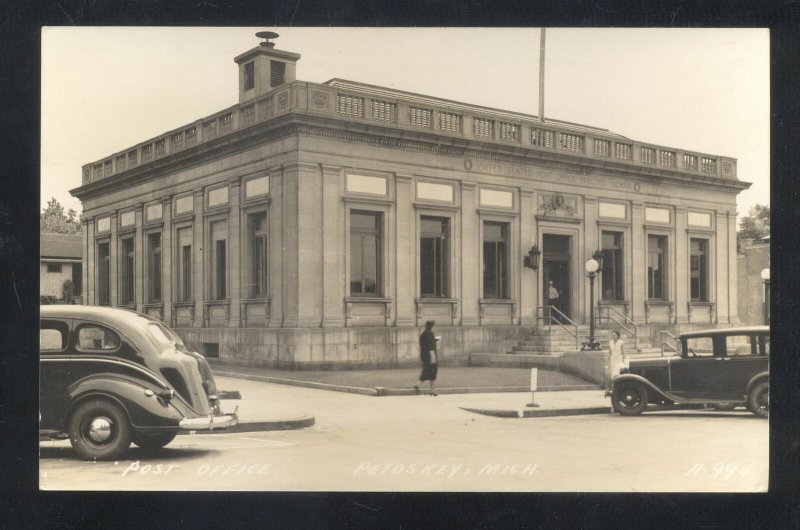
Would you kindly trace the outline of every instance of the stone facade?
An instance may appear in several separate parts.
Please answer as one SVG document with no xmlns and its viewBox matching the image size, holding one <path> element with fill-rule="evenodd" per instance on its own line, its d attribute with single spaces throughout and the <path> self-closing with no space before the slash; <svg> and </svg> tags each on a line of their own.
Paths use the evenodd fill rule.
<svg viewBox="0 0 800 530">
<path fill-rule="evenodd" d="M 335 79 L 319 85 L 293 79 L 298 55 L 262 46 L 236 57 L 240 70 L 240 104 L 83 167 L 83 184 L 72 193 L 83 201 L 86 303 L 130 307 L 168 321 L 198 351 L 242 363 L 295 368 L 411 365 L 417 362 L 417 336 L 425 320 L 436 319 L 445 362 L 462 363 L 473 352 L 505 352 L 546 313 L 546 281 L 555 278 L 563 295 L 559 308 L 578 324 L 588 321 L 589 283 L 583 265 L 599 248 L 607 255 L 596 293 L 602 304 L 640 326 L 656 329 L 737 323 L 736 195 L 750 185 L 737 179 L 735 159 L 634 142 L 604 130 Z M 537 271 L 523 266 L 523 257 L 534 244 L 543 251 Z M 274 61 L 289 65 L 275 70 Z"/>
<path fill-rule="evenodd" d="M 770 243 L 758 241 L 747 244 L 742 248 L 742 252 L 737 257 L 739 274 L 737 287 L 738 295 L 738 312 L 739 320 L 744 324 L 756 325 L 764 323 L 764 312 L 765 286 L 761 276 L 762 270 L 770 267 Z"/>
</svg>

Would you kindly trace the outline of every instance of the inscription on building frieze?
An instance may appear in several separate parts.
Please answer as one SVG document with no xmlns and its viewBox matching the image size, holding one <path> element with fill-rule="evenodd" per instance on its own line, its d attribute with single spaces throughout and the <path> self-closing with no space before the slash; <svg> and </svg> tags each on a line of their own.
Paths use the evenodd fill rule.
<svg viewBox="0 0 800 530">
<path fill-rule="evenodd" d="M 579 186 L 588 186 L 620 191 L 641 192 L 641 183 L 618 178 L 596 175 L 592 175 L 589 168 L 586 174 L 576 174 L 546 169 L 513 165 L 479 160 L 465 159 L 464 166 L 465 170 L 497 175 L 530 179 L 538 181 Z"/>
</svg>

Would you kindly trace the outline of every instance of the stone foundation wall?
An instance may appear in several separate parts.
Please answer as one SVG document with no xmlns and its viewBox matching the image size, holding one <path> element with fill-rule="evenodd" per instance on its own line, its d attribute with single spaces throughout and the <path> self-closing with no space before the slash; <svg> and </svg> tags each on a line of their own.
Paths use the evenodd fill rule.
<svg viewBox="0 0 800 530">
<path fill-rule="evenodd" d="M 420 362 L 418 341 L 421 330 L 415 328 L 379 327 L 361 328 L 290 328 L 286 329 L 242 328 L 175 328 L 188 347 L 209 357 L 218 357 L 212 352 L 217 350 L 219 359 L 233 364 L 294 370 L 322 369 L 388 368 L 417 366 Z M 439 350 L 440 364 L 453 366 L 468 365 L 470 353 L 505 353 L 521 340 L 527 329 L 516 326 L 450 327 L 438 326 L 433 330 L 441 339 Z"/>
</svg>

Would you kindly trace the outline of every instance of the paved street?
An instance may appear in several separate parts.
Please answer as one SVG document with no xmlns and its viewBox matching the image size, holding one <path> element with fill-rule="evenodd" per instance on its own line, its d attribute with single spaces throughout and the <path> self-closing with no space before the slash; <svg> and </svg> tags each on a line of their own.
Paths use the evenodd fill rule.
<svg viewBox="0 0 800 530">
<path fill-rule="evenodd" d="M 306 412 L 317 418 L 314 426 L 301 430 L 180 436 L 163 451 L 147 454 L 134 447 L 120 462 L 91 463 L 78 460 L 66 441 L 41 443 L 40 485 L 43 489 L 140 490 L 262 490 L 535 491 L 766 491 L 768 476 L 768 423 L 745 412 L 678 411 L 653 413 L 632 419 L 609 414 L 545 418 L 497 418 L 466 412 L 459 407 L 479 408 L 502 399 L 508 402 L 517 398 L 522 409 L 531 393 L 422 396 L 374 397 L 219 377 L 220 388 L 240 390 L 245 401 L 257 400 L 277 415 Z"/>
</svg>

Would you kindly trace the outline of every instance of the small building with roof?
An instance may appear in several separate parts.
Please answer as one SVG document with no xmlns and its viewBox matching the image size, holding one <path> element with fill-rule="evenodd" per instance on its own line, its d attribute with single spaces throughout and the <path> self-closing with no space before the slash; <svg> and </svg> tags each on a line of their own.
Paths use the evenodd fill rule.
<svg viewBox="0 0 800 530">
<path fill-rule="evenodd" d="M 83 257 L 82 244 L 82 234 L 40 233 L 40 296 L 49 301 L 63 300 L 64 296 L 64 282 L 69 279 L 73 284 L 73 296 L 80 304 L 83 281 L 83 272 L 82 261 Z"/>
</svg>

